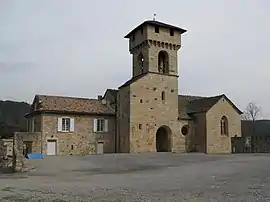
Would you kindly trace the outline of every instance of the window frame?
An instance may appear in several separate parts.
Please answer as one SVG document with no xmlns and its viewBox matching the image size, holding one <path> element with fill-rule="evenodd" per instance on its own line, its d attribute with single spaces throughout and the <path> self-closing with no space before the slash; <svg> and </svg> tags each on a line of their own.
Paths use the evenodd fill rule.
<svg viewBox="0 0 270 202">
<path fill-rule="evenodd" d="M 94 122 L 93 128 L 95 133 L 107 133 L 109 131 L 108 126 L 109 128 L 108 123 L 109 125 L 108 121 L 109 122 L 107 118 L 96 118 L 95 117 Z"/>
<path fill-rule="evenodd" d="M 229 136 L 229 128 L 228 119 L 225 115 L 221 117 L 220 122 L 220 132 L 222 136 Z"/>
<path fill-rule="evenodd" d="M 61 117 L 61 126 L 62 124 L 61 132 L 70 132 L 71 130 L 71 118 L 69 117 Z"/>
</svg>

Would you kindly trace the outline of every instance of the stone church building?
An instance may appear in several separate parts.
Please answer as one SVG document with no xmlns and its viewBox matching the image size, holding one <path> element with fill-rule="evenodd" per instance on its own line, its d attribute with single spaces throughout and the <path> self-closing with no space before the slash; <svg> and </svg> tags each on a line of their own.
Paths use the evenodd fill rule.
<svg viewBox="0 0 270 202">
<path fill-rule="evenodd" d="M 178 88 L 179 70 L 178 53 L 182 44 L 181 39 L 186 30 L 178 27 L 153 20 L 144 22 L 132 30 L 125 36 L 129 41 L 129 50 L 132 55 L 132 77 L 117 89 L 107 89 L 104 95 L 95 99 L 41 95 L 36 95 L 32 105 L 32 111 L 25 116 L 28 120 L 28 150 L 34 152 L 29 147 L 35 148 L 36 152 L 41 152 L 47 155 L 83 155 L 105 153 L 170 152 L 193 152 L 216 153 L 231 153 L 232 149 L 231 142 L 231 137 L 241 137 L 241 112 L 231 100 L 224 94 L 211 97 L 180 95 Z M 35 142 L 29 143 L 29 133 L 34 137 Z M 22 134 L 18 142 L 25 142 Z"/>
</svg>

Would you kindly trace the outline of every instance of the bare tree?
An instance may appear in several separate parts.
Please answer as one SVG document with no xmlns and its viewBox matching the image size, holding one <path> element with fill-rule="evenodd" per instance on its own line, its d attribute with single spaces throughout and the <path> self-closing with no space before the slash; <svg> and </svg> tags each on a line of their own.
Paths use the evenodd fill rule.
<svg viewBox="0 0 270 202">
<path fill-rule="evenodd" d="M 245 120 L 251 120 L 252 122 L 252 128 L 253 136 L 256 136 L 256 125 L 255 121 L 258 119 L 261 114 L 261 110 L 259 106 L 257 106 L 254 102 L 250 102 L 247 106 L 246 109 L 243 114 L 242 117 Z M 251 150 L 253 153 L 253 141 L 251 141 Z"/>
<path fill-rule="evenodd" d="M 254 102 L 250 102 L 247 106 L 245 111 L 242 116 L 243 119 L 246 120 L 250 120 L 254 121 L 258 119 L 261 114 L 261 110 L 259 106 L 257 106 Z"/>
</svg>

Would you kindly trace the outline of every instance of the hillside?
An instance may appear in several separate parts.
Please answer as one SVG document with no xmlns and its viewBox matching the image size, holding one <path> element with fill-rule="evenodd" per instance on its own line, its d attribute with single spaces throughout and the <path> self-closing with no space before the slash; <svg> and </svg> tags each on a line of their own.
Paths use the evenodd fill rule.
<svg viewBox="0 0 270 202">
<path fill-rule="evenodd" d="M 23 116 L 30 111 L 30 105 L 24 102 L 6 101 L 1 101 L 0 99 L 0 137 L 4 138 L 11 137 L 15 131 L 26 131 L 26 120 Z"/>
</svg>

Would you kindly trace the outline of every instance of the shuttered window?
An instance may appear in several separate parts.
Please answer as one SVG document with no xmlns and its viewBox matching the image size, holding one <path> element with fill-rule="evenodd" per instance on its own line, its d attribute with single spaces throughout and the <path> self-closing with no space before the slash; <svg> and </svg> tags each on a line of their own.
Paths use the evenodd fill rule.
<svg viewBox="0 0 270 202">
<path fill-rule="evenodd" d="M 73 118 L 65 117 L 61 117 L 63 118 L 58 118 L 58 132 L 74 132 L 74 120 Z"/>
<path fill-rule="evenodd" d="M 108 120 L 106 119 L 101 118 L 99 119 L 94 119 L 94 123 L 93 126 L 94 132 L 108 132 Z"/>
</svg>

